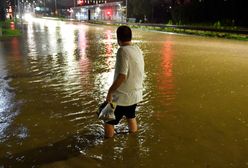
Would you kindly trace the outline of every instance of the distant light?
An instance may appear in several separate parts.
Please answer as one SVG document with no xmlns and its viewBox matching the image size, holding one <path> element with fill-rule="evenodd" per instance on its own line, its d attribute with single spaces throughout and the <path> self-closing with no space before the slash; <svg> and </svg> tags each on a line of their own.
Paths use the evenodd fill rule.
<svg viewBox="0 0 248 168">
<path fill-rule="evenodd" d="M 24 14 L 24 19 L 27 21 L 32 21 L 33 20 L 33 16 L 29 13 L 25 13 L 27 14 Z"/>
<path fill-rule="evenodd" d="M 12 21 L 11 20 L 10 25 L 11 30 L 14 30 L 15 28 L 15 23 Z"/>
<path fill-rule="evenodd" d="M 42 9 L 40 7 L 36 7 L 35 9 L 36 11 L 40 11 Z"/>
<path fill-rule="evenodd" d="M 83 5 L 84 1 L 82 0 L 77 0 L 77 5 Z"/>
<path fill-rule="evenodd" d="M 9 6 L 9 12 L 12 13 L 12 8 L 13 7 Z"/>
<path fill-rule="evenodd" d="M 101 10 L 98 6 L 96 9 L 97 14 L 98 12 L 99 14 Z"/>
</svg>

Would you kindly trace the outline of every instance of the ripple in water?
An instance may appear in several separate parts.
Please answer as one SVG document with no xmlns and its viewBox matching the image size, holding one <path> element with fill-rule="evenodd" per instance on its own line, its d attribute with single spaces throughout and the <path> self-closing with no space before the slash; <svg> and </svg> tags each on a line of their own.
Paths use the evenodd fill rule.
<svg viewBox="0 0 248 168">
<path fill-rule="evenodd" d="M 6 130 L 12 122 L 12 121 L 19 111 L 18 104 L 21 104 L 17 102 L 14 102 L 14 99 L 15 95 L 12 88 L 10 88 L 9 84 L 8 84 L 11 79 L 7 77 L 7 72 L 5 68 L 4 61 L 5 60 L 1 59 L 3 57 L 0 57 L 0 100 L 0 142 L 1 142 L 5 141 L 8 136 L 6 133 Z"/>
</svg>

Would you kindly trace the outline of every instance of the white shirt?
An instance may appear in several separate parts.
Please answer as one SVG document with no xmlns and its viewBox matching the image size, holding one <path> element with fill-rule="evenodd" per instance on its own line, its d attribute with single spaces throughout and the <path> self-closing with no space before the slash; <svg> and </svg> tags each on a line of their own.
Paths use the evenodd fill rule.
<svg viewBox="0 0 248 168">
<path fill-rule="evenodd" d="M 143 88 L 144 70 L 144 61 L 142 52 L 138 46 L 128 45 L 126 46 L 121 46 L 118 50 L 116 58 L 116 59 L 114 79 L 115 81 L 119 74 L 123 74 L 127 76 L 125 80 L 120 86 L 113 94 L 113 100 L 118 104 L 116 105 L 125 106 L 129 106 L 135 104 L 143 100 L 142 92 Z"/>
</svg>

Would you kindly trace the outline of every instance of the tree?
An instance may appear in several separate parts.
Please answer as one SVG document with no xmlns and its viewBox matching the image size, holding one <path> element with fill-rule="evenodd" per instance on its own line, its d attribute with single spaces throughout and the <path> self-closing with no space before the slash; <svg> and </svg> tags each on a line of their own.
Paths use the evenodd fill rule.
<svg viewBox="0 0 248 168">
<path fill-rule="evenodd" d="M 151 6 L 151 2 L 147 0 L 131 0 L 129 1 L 128 2 L 128 15 L 129 19 L 131 17 L 137 18 L 138 20 L 140 19 L 144 19 L 144 17 L 145 15 L 148 19 L 151 18 L 151 12 L 152 12 L 150 8 Z"/>
<path fill-rule="evenodd" d="M 6 1 L 4 0 L 0 3 L 0 21 L 5 21 L 6 19 Z"/>
<path fill-rule="evenodd" d="M 145 16 L 148 20 L 148 22 L 162 22 L 164 23 L 166 19 L 168 21 L 170 18 L 170 14 L 169 10 L 170 2 L 172 0 L 129 0 L 128 3 L 128 15 L 129 19 L 131 17 L 144 21 Z"/>
<path fill-rule="evenodd" d="M 169 20 L 171 20 L 171 15 L 170 11 L 171 9 L 171 5 L 170 0 L 151 0 L 151 7 L 150 7 L 152 11 L 151 16 L 152 16 L 152 20 L 151 20 L 152 22 L 161 23 L 168 23 Z"/>
</svg>

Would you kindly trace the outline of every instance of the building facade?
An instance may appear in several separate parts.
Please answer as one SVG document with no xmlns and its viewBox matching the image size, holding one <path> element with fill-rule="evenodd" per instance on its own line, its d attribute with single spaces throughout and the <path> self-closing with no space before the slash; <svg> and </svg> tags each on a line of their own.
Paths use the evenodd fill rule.
<svg viewBox="0 0 248 168">
<path fill-rule="evenodd" d="M 122 22 L 126 21 L 126 5 L 122 2 L 124 1 L 117 1 L 113 2 L 113 1 L 110 2 L 104 1 L 104 3 L 97 3 L 93 4 L 87 3 L 81 6 L 79 6 L 75 7 L 70 10 L 70 17 L 74 19 L 82 21 L 86 20 L 105 21 L 113 21 Z"/>
</svg>

